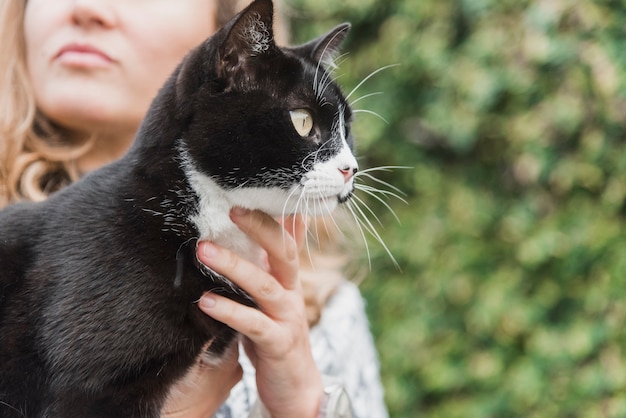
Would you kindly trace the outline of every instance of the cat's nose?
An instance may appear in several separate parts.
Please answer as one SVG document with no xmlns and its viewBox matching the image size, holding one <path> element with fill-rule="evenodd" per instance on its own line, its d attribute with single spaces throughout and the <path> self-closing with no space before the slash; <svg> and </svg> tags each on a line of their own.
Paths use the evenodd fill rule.
<svg viewBox="0 0 626 418">
<path fill-rule="evenodd" d="M 339 170 L 343 176 L 346 183 L 358 172 L 358 168 L 356 167 L 350 166 L 346 166 L 342 168 L 339 168 Z"/>
</svg>

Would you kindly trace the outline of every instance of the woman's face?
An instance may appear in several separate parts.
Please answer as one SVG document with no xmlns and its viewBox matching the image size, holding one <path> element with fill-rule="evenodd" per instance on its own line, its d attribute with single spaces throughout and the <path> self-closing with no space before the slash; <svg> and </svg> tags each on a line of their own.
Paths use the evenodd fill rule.
<svg viewBox="0 0 626 418">
<path fill-rule="evenodd" d="M 209 0 L 29 0 L 26 5 L 24 25 L 28 69 L 39 109 L 51 119 L 65 127 L 84 133 L 94 133 L 100 131 L 135 131 L 157 91 L 187 52 L 215 31 L 216 1 Z"/>
</svg>

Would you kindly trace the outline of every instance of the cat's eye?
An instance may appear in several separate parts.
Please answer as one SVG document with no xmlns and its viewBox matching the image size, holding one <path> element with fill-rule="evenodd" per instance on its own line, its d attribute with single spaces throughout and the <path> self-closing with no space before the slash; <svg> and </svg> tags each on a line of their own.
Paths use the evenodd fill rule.
<svg viewBox="0 0 626 418">
<path fill-rule="evenodd" d="M 290 113 L 290 117 L 294 127 L 299 135 L 304 138 L 309 136 L 313 128 L 313 118 L 311 114 L 307 110 L 303 109 L 296 109 L 289 112 Z"/>
</svg>

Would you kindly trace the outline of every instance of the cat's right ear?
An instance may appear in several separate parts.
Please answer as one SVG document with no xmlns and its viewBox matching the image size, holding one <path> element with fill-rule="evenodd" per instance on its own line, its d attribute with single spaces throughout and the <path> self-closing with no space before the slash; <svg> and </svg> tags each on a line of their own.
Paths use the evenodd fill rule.
<svg viewBox="0 0 626 418">
<path fill-rule="evenodd" d="M 175 77 L 175 86 L 177 106 L 177 112 L 182 118 L 189 113 L 190 99 L 206 79 L 213 79 L 214 74 L 226 84 L 219 84 L 219 90 L 227 89 L 236 80 L 248 80 L 253 77 L 253 66 L 249 65 L 255 58 L 271 54 L 279 49 L 275 45 L 272 27 L 273 19 L 273 5 L 271 0 L 256 0 L 245 9 L 232 19 L 212 37 L 193 50 L 185 57 L 177 70 Z"/>
<path fill-rule="evenodd" d="M 273 5 L 271 0 L 255 0 L 228 24 L 229 28 L 227 36 L 220 46 L 217 72 L 219 76 L 228 79 L 239 73 L 249 71 L 249 63 L 258 57 L 270 54 L 277 50 L 274 39 L 273 28 Z"/>
</svg>

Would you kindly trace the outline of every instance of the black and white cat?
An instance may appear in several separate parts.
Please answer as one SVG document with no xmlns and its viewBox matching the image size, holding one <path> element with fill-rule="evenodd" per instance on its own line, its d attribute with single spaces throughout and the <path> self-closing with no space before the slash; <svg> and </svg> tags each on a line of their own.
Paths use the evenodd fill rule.
<svg viewBox="0 0 626 418">
<path fill-rule="evenodd" d="M 276 217 L 296 213 L 325 214 L 352 195 L 357 164 L 352 151 L 350 107 L 325 68 L 350 30 L 347 23 L 300 47 L 278 48 L 272 36 L 272 0 L 257 0 L 213 36 L 188 54 L 154 100 L 129 154 L 41 202 L 16 204 L 0 212 L 0 417 L 157 417 L 169 387 L 187 371 L 209 340 L 215 338 L 210 354 L 218 357 L 235 338 L 234 331 L 203 314 L 194 303 L 204 291 L 214 291 L 253 306 L 254 302 L 225 279 L 200 266 L 194 253 L 197 240 L 211 240 L 244 256 L 254 251 L 253 245 L 228 218 L 232 206 L 261 210 Z"/>
</svg>

